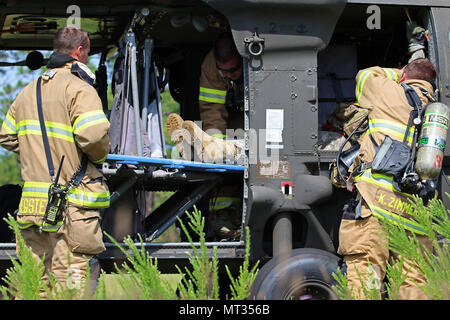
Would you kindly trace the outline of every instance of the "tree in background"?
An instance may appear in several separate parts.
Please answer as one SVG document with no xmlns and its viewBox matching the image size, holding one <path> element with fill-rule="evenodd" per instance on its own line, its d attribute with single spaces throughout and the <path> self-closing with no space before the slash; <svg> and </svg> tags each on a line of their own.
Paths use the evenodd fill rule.
<svg viewBox="0 0 450 320">
<path fill-rule="evenodd" d="M 389 249 L 402 258 L 389 262 L 386 268 L 385 288 L 381 292 L 384 299 L 394 300 L 399 299 L 399 293 L 400 287 L 408 275 L 403 272 L 403 265 L 416 269 L 426 280 L 426 284 L 416 284 L 431 300 L 450 300 L 450 249 L 448 240 L 450 236 L 450 220 L 449 215 L 450 211 L 446 209 L 442 201 L 437 199 L 430 200 L 428 205 L 424 205 L 423 200 L 415 196 L 413 204 L 412 216 L 415 222 L 419 223 L 425 231 L 425 235 L 432 241 L 432 251 L 421 246 L 415 235 L 406 230 L 403 225 L 392 224 L 390 220 L 379 220 L 388 239 Z M 381 298 L 379 291 L 381 285 L 370 276 L 366 277 L 360 274 L 361 288 L 367 300 L 377 300 Z M 334 288 L 340 299 L 349 300 L 355 299 L 349 286 L 346 277 L 340 269 L 332 276 L 339 282 Z"/>
<path fill-rule="evenodd" d="M 0 126 L 3 121 L 11 103 L 14 101 L 18 93 L 30 82 L 37 78 L 46 68 L 44 67 L 38 70 L 32 71 L 26 66 L 11 66 L 7 67 L 0 67 Z M 20 166 L 17 155 L 0 147 L 0 185 L 11 184 L 16 184 L 23 185 Z M 170 113 L 179 113 L 180 108 L 178 103 L 171 97 L 169 89 L 161 93 L 161 99 L 163 115 L 163 121 L 164 133 L 168 158 L 172 158 L 172 150 L 176 149 L 167 133 L 165 124 L 167 117 Z M 29 51 L 0 51 L 0 61 L 7 62 L 24 61 Z M 111 82 L 115 56 L 111 56 L 106 62 L 107 71 L 108 91 L 107 97 L 109 109 L 111 109 L 113 102 L 113 98 Z M 153 211 L 169 198 L 174 192 L 154 192 L 152 196 L 151 207 Z M 88 66 L 94 73 L 97 69 L 100 59 L 100 53 L 89 58 Z M 171 228 L 169 232 L 162 237 L 163 240 L 177 241 L 177 233 Z M 43 52 L 44 57 L 50 56 L 51 52 Z"/>
<path fill-rule="evenodd" d="M 40 70 L 32 71 L 27 68 L 29 67 L 17 66 L 11 67 L 0 67 L 0 121 L 2 122 L 11 104 L 15 99 L 17 95 L 23 88 L 26 84 L 39 74 Z M 20 166 L 17 154 L 8 151 L 0 147 L 0 185 L 9 184 L 23 184 L 20 171 Z M 0 61 L 7 62 L 12 62 L 25 60 L 28 51 L 0 51 Z"/>
<path fill-rule="evenodd" d="M 9 66 L 7 67 L 0 67 L 0 123 L 2 123 L 10 106 L 20 91 L 30 82 L 37 78 L 46 68 L 44 66 L 40 69 L 32 71 L 27 66 Z M 0 147 L 0 185 L 9 184 L 16 184 L 23 185 L 20 166 L 17 155 Z M 15 62 L 25 60 L 27 55 L 31 51 L 0 51 L 0 61 L 5 62 Z M 93 55 L 88 63 L 89 68 L 94 71 L 97 69 L 95 64 L 99 62 L 99 57 Z M 109 89 L 108 102 L 112 104 L 112 99 L 109 83 Z M 108 69 L 112 70 L 113 63 L 109 61 Z M 43 55 L 48 57 L 52 52 L 43 52 Z"/>
</svg>

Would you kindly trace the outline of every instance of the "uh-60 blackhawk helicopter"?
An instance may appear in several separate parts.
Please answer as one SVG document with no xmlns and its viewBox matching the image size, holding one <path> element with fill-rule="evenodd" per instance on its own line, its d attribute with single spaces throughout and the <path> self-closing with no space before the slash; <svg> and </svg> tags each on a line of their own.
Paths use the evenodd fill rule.
<svg viewBox="0 0 450 320">
<path fill-rule="evenodd" d="M 191 246 L 184 238 L 178 242 L 159 242 L 158 237 L 195 205 L 207 216 L 209 207 L 204 204 L 215 187 L 231 183 L 241 188 L 241 228 L 250 227 L 251 262 L 261 261 L 261 269 L 253 285 L 252 296 L 258 299 L 335 299 L 333 274 L 340 266 L 340 258 L 337 254 L 339 227 L 343 206 L 352 193 L 332 186 L 329 176 L 329 165 L 338 156 L 339 146 L 326 150 L 320 147 L 320 140 L 326 120 L 338 102 L 355 100 L 355 77 L 358 70 L 372 66 L 398 67 L 408 62 L 406 27 L 408 21 L 415 21 L 427 30 L 426 53 L 438 70 L 436 99 L 443 104 L 450 105 L 450 3 L 446 0 L 172 0 L 47 1 L 43 4 L 28 0 L 1 0 L 0 5 L 0 50 L 51 51 L 55 31 L 68 24 L 77 24 L 90 33 L 92 55 L 100 54 L 96 85 L 107 115 L 111 116 L 114 107 L 121 111 L 121 119 L 148 119 L 152 115 L 152 121 L 135 121 L 134 127 L 114 126 L 119 141 L 100 169 L 104 174 L 111 192 L 111 207 L 102 212 L 102 228 L 120 240 L 126 234 L 143 236 L 145 249 L 156 259 L 163 272 L 176 272 L 175 265 L 186 265 Z M 163 131 L 161 92 L 167 89 L 180 107 L 180 114 L 184 120 L 199 120 L 199 80 L 201 64 L 217 36 L 227 30 L 231 32 L 244 64 L 243 126 L 244 158 L 240 163 L 207 163 L 168 158 Z M 226 263 L 234 273 L 243 261 L 247 240 L 244 231 L 239 238 L 229 241 L 208 240 L 207 248 L 217 247 L 222 272 Z M 122 70 L 126 95 L 116 105 L 107 107 L 107 85 L 118 86 L 113 70 L 106 71 L 106 65 L 119 57 L 126 57 Z M 136 195 L 150 191 L 174 191 L 173 195 L 150 214 L 144 214 Z M 107 250 L 97 257 L 103 269 L 108 270 L 125 256 L 105 237 Z M 24 62 L 2 62 L 1 66 L 28 65 L 35 70 L 45 65 L 45 57 L 33 51 Z M 448 192 L 449 152 L 446 148 L 438 188 L 440 197 Z M 3 242 L 0 247 L 3 270 L 10 265 L 9 254 L 15 255 L 15 242 Z M 134 131 L 133 150 L 124 152 L 127 134 Z M 151 152 L 145 153 L 142 131 L 148 133 Z M 122 110 L 123 100 L 128 101 L 129 109 Z M 449 207 L 449 198 L 442 196 L 443 203 Z"/>
</svg>

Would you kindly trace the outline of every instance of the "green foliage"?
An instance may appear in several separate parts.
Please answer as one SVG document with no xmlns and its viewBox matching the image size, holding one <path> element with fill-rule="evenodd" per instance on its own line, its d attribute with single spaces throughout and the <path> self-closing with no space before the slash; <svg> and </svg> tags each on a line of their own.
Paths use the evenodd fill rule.
<svg viewBox="0 0 450 320">
<path fill-rule="evenodd" d="M 14 184 L 23 185 L 23 181 L 21 177 L 21 171 L 19 163 L 17 154 L 10 152 L 6 152 L 0 153 L 0 172 L 2 173 L 0 176 L 0 185 L 10 184 Z"/>
<path fill-rule="evenodd" d="M 408 275 L 403 273 L 403 269 L 405 262 L 403 257 L 402 257 L 394 262 L 387 265 L 386 274 L 387 272 L 387 278 L 392 280 L 386 283 L 387 292 L 387 296 L 388 296 L 390 300 L 397 300 L 399 297 L 400 288 L 401 284 L 405 281 Z"/>
<path fill-rule="evenodd" d="M 130 237 L 125 238 L 123 246 L 109 235 L 107 236 L 121 251 L 127 257 L 127 263 L 120 267 L 116 266 L 117 272 L 111 274 L 117 280 L 126 299 L 139 299 L 143 300 L 152 299 L 165 299 L 169 300 L 182 299 L 194 300 L 219 299 L 218 251 L 217 247 L 213 247 L 213 254 L 211 259 L 206 244 L 204 229 L 205 221 L 200 212 L 194 207 L 194 213 L 187 213 L 190 219 L 189 226 L 200 238 L 199 249 L 192 241 L 185 225 L 180 221 L 183 230 L 190 241 L 193 253 L 188 255 L 191 268 L 186 268 L 183 272 L 177 267 L 181 279 L 176 286 L 171 285 L 167 279 L 160 273 L 156 259 L 151 259 L 144 246 L 143 239 L 139 237 L 140 243 L 139 249 Z M 107 273 L 101 272 L 95 292 L 91 295 L 89 285 L 90 272 L 89 263 L 84 286 L 77 286 L 61 285 L 60 281 L 51 273 L 48 274 L 48 285 L 42 279 L 45 269 L 42 262 L 38 263 L 33 254 L 31 248 L 27 247 L 19 229 L 17 222 L 10 215 L 7 221 L 16 234 L 19 252 L 16 260 L 10 256 L 13 266 L 8 270 L 4 280 L 7 286 L 0 286 L 0 292 L 4 299 L 17 298 L 28 300 L 39 300 L 44 293 L 47 299 L 58 300 L 68 300 L 91 299 L 103 300 L 111 298 L 108 292 Z M 250 249 L 250 233 L 247 227 L 247 242 L 244 261 L 237 278 L 234 279 L 228 267 L 226 269 L 231 281 L 232 300 L 246 299 L 258 271 L 257 267 L 259 262 L 250 269 L 249 259 Z M 71 275 L 69 271 L 67 283 L 71 282 Z"/>
<path fill-rule="evenodd" d="M 46 298 L 50 300 L 82 300 L 89 299 L 91 295 L 90 293 L 90 289 L 88 285 L 90 281 L 90 267 L 88 262 L 87 265 L 86 276 L 85 280 L 86 286 L 81 286 L 81 278 L 72 270 L 70 260 L 70 255 L 68 251 L 68 265 L 69 265 L 67 278 L 66 281 L 66 285 L 62 285 L 60 280 L 55 277 L 53 273 L 48 273 L 49 279 L 49 284 L 43 287 L 46 293 Z"/>
<path fill-rule="evenodd" d="M 206 244 L 204 229 L 205 221 L 200 212 L 194 205 L 194 212 L 191 214 L 186 212 L 190 220 L 188 224 L 191 228 L 199 237 L 200 247 L 200 252 L 194 244 L 190 235 L 186 227 L 180 219 L 179 220 L 182 229 L 185 233 L 190 243 L 194 253 L 193 255 L 188 253 L 193 270 L 192 271 L 185 267 L 186 275 L 177 267 L 178 271 L 183 276 L 179 286 L 180 295 L 181 299 L 192 300 L 196 300 L 219 299 L 218 266 L 217 247 L 213 247 L 213 256 L 212 260 L 209 259 Z"/>
<path fill-rule="evenodd" d="M 167 133 L 167 128 L 165 124 L 167 119 L 167 116 L 172 113 L 176 113 L 179 114 L 180 112 L 180 106 L 173 98 L 168 91 L 166 91 L 161 94 L 161 99 L 163 118 L 163 124 L 165 140 L 167 144 L 172 145 L 173 145 L 172 141 Z"/>
<path fill-rule="evenodd" d="M 335 280 L 337 281 L 337 285 L 333 286 L 333 290 L 341 300 L 354 300 L 353 290 L 349 290 L 348 283 L 348 281 L 346 275 L 342 273 L 341 269 L 339 268 L 336 273 L 332 275 Z"/>
<path fill-rule="evenodd" d="M 63 286 L 57 278 L 51 273 L 47 273 L 48 283 L 43 280 L 45 269 L 43 262 L 45 259 L 45 254 L 39 264 L 35 258 L 32 249 L 26 245 L 25 241 L 20 231 L 18 224 L 10 214 L 6 221 L 15 234 L 17 243 L 17 260 L 10 256 L 13 266 L 12 268 L 8 269 L 6 275 L 3 279 L 7 286 L 0 287 L 0 291 L 5 299 L 12 297 L 17 299 L 32 300 L 39 300 L 45 295 L 46 299 L 55 300 L 79 300 L 89 298 L 89 287 L 73 286 Z M 89 265 L 88 263 L 86 274 L 86 283 L 89 283 L 90 273 Z M 71 282 L 73 274 L 69 271 L 67 282 Z"/>
<path fill-rule="evenodd" d="M 166 144 L 167 158 L 177 158 L 177 150 L 174 144 L 171 140 L 167 132 L 166 122 L 169 114 L 174 113 L 180 114 L 180 106 L 172 97 L 168 91 L 166 91 L 161 94 L 161 99 L 163 119 L 163 126 L 164 136 Z"/>
<path fill-rule="evenodd" d="M 177 151 L 175 146 L 168 135 L 167 130 L 166 123 L 168 115 L 172 113 L 180 113 L 180 106 L 171 96 L 169 91 L 164 91 L 161 95 L 161 99 L 163 118 L 163 127 L 165 140 L 166 144 L 167 158 L 176 158 Z M 180 238 L 177 230 L 173 224 L 170 228 L 157 238 L 154 242 L 177 242 Z M 155 210 L 171 196 L 175 192 L 165 191 L 161 191 L 157 192 L 153 192 L 153 197 L 152 210 Z"/>
<path fill-rule="evenodd" d="M 204 223 L 204 219 L 201 215 L 200 211 L 194 205 L 194 210 L 192 214 L 187 213 L 190 219 L 189 226 L 199 237 L 200 247 L 200 251 L 195 247 L 187 229 L 180 219 L 179 221 L 183 230 L 188 238 L 195 255 L 190 255 L 190 261 L 193 271 L 186 268 L 186 275 L 179 269 L 180 274 L 183 276 L 179 288 L 181 299 L 199 300 L 212 299 L 219 299 L 218 268 L 217 247 L 213 247 L 213 259 L 209 259 L 205 242 Z M 239 273 L 235 280 L 227 265 L 225 267 L 231 282 L 230 288 L 232 296 L 231 300 L 241 300 L 246 299 L 249 295 L 252 284 L 257 276 L 259 261 L 250 269 L 249 259 L 250 253 L 250 232 L 247 226 L 246 231 L 247 240 L 243 265 L 240 266 Z"/>
<path fill-rule="evenodd" d="M 102 271 L 98 279 L 98 281 L 96 289 L 92 297 L 95 300 L 107 300 L 107 296 L 106 283 L 105 279 L 106 277 L 106 273 L 103 271 Z"/>
<path fill-rule="evenodd" d="M 131 250 L 131 253 L 123 247 L 112 237 L 105 233 L 108 237 L 126 256 L 131 265 L 124 264 L 122 269 L 116 265 L 116 269 L 120 277 L 118 277 L 119 283 L 130 299 L 136 298 L 136 290 L 128 290 L 131 288 L 137 288 L 137 291 L 140 293 L 137 298 L 143 300 L 148 300 L 153 299 L 162 300 L 160 299 L 169 300 L 176 299 L 176 294 L 167 281 L 161 277 L 161 274 L 157 266 L 157 260 L 152 260 L 149 256 L 144 247 L 142 237 L 139 235 L 141 245 L 139 250 L 135 245 L 132 239 L 128 236 L 124 241 L 125 245 Z"/>
<path fill-rule="evenodd" d="M 250 294 L 251 286 L 255 279 L 258 273 L 258 269 L 259 261 L 249 270 L 250 245 L 249 246 L 250 234 L 250 230 L 248 226 L 246 228 L 246 239 L 248 240 L 246 246 L 244 262 L 242 266 L 240 266 L 240 270 L 238 278 L 234 279 L 227 265 L 226 267 L 227 273 L 231 281 L 230 287 L 232 295 L 231 300 L 242 300 L 247 298 Z"/>
<path fill-rule="evenodd" d="M 19 92 L 25 87 L 27 83 L 35 78 L 40 71 L 41 70 L 31 71 L 26 67 L 20 66 L 13 67 L 6 67 L 0 68 L 0 73 L 4 75 L 0 80 L 0 123 L 2 123 L 9 108 Z M 20 167 L 18 163 L 18 158 L 15 153 L 0 149 L 0 171 L 2 174 L 0 178 L 0 185 L 9 184 L 23 184 L 21 177 Z M 2 51 L 0 54 L 0 59 L 3 61 L 21 61 L 25 59 L 28 52 L 26 51 Z"/>
<path fill-rule="evenodd" d="M 32 250 L 26 246 L 25 242 L 21 234 L 17 223 L 13 217 L 10 215 L 5 220 L 14 231 L 16 235 L 17 247 L 17 260 L 9 256 L 14 266 L 8 270 L 4 280 L 8 287 L 2 287 L 2 292 L 4 297 L 10 296 L 27 300 L 40 300 L 40 292 L 44 291 L 45 285 L 42 279 L 45 269 L 43 263 L 44 262 L 38 263 L 33 256 Z"/>
<path fill-rule="evenodd" d="M 449 214 L 441 200 L 435 199 L 430 200 L 428 204 L 424 205 L 423 200 L 418 197 L 414 197 L 412 218 L 422 226 L 425 231 L 425 236 L 431 244 L 431 248 L 424 244 L 424 237 L 419 238 L 416 234 L 409 232 L 401 225 L 396 225 L 387 220 L 379 220 L 388 239 L 389 250 L 399 258 L 390 262 L 386 269 L 387 279 L 385 295 L 391 300 L 398 299 L 400 288 L 409 275 L 403 272 L 404 267 L 414 269 L 426 280 L 426 284 L 415 283 L 431 300 L 450 300 L 450 254 L 448 240 L 450 233 L 450 223 Z M 333 289 L 341 299 L 354 299 L 345 276 L 339 270 L 332 276 L 339 282 Z M 377 298 L 367 285 L 367 277 L 358 272 L 363 292 L 368 300 Z"/>
<path fill-rule="evenodd" d="M 419 287 L 425 292 L 428 297 L 435 300 L 450 299 L 450 254 L 447 240 L 450 233 L 450 225 L 449 212 L 445 208 L 441 200 L 433 199 L 425 206 L 421 198 L 415 197 L 415 209 L 413 215 L 414 219 L 425 229 L 426 236 L 431 242 L 431 249 L 424 246 L 414 233 L 412 235 L 401 226 L 391 226 L 384 224 L 385 229 L 389 236 L 389 249 L 403 257 L 406 264 L 410 267 L 415 269 L 426 279 L 427 285 Z"/>
</svg>

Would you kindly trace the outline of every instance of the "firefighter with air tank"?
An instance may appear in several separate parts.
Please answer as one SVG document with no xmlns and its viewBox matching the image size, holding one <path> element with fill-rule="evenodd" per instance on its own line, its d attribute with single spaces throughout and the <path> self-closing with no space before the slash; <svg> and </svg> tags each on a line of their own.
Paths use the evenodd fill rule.
<svg viewBox="0 0 450 320">
<path fill-rule="evenodd" d="M 446 105 L 436 102 L 434 98 L 436 71 L 432 63 L 417 51 L 424 49 L 423 43 L 417 43 L 415 35 L 419 32 L 423 32 L 423 28 L 409 25 L 410 39 L 409 53 L 413 56 L 407 65 L 401 69 L 373 67 L 362 70 L 356 75 L 356 98 L 361 108 L 368 110 L 368 128 L 359 141 L 360 149 L 349 170 L 350 176 L 347 180 L 347 188 L 356 194 L 345 206 L 340 227 L 338 253 L 343 255 L 346 267 L 349 288 L 356 299 L 365 299 L 363 288 L 364 279 L 376 278 L 379 282 L 383 280 L 386 273 L 386 265 L 390 259 L 400 259 L 397 255 L 389 251 L 388 239 L 380 224 L 380 220 L 385 220 L 404 227 L 410 235 L 414 235 L 422 247 L 432 250 L 431 242 L 425 235 L 424 228 L 411 216 L 413 193 L 427 200 L 434 197 L 438 178 L 441 170 L 450 113 Z M 400 287 L 399 299 L 424 299 L 428 298 L 420 288 L 427 280 L 416 270 L 414 261 L 405 261 L 402 272 L 408 276 Z"/>
</svg>

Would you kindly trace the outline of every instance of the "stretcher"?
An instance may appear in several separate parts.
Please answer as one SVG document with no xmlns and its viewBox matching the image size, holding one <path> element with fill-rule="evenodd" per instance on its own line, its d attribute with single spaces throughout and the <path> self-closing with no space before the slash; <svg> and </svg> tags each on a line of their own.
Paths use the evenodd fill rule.
<svg viewBox="0 0 450 320">
<path fill-rule="evenodd" d="M 207 199 L 212 190 L 226 182 L 234 181 L 241 184 L 244 166 L 228 164 L 222 164 L 206 163 L 176 159 L 153 158 L 125 155 L 109 154 L 102 167 L 102 172 L 106 178 L 111 191 L 111 206 L 109 210 L 113 210 L 116 204 L 127 200 L 120 197 L 132 188 L 149 191 L 174 191 L 173 195 L 143 220 L 142 229 L 138 231 L 150 242 L 157 238 L 188 210 L 202 199 Z"/>
<path fill-rule="evenodd" d="M 132 165 L 167 169 L 177 169 L 185 171 L 205 172 L 228 173 L 238 173 L 244 171 L 244 166 L 236 165 L 206 163 L 176 159 L 156 158 L 151 158 L 135 156 L 109 154 L 106 159 L 107 162 L 112 163 Z"/>
</svg>

